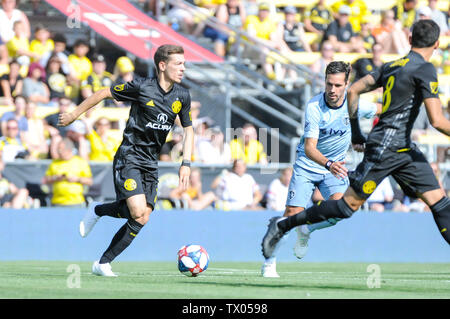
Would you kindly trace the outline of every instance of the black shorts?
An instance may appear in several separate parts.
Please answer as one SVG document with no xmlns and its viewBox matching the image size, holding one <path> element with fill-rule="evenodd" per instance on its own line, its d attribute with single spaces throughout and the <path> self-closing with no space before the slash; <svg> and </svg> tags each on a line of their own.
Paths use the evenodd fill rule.
<svg viewBox="0 0 450 319">
<path fill-rule="evenodd" d="M 406 195 L 412 198 L 417 198 L 417 194 L 440 188 L 438 181 L 431 167 L 422 152 L 414 145 L 409 150 L 399 151 L 385 150 L 381 156 L 372 152 L 370 148 L 365 151 L 363 161 L 357 166 L 356 170 L 349 173 L 350 187 L 362 198 L 367 199 L 384 178 L 390 175 L 394 178 Z"/>
<path fill-rule="evenodd" d="M 113 173 L 116 196 L 117 201 L 124 200 L 132 196 L 139 194 L 145 194 L 147 203 L 152 206 L 152 210 L 154 209 L 157 197 L 158 179 L 158 172 L 157 168 L 153 168 L 144 170 L 137 167 L 128 161 L 115 158 L 113 164 Z"/>
</svg>

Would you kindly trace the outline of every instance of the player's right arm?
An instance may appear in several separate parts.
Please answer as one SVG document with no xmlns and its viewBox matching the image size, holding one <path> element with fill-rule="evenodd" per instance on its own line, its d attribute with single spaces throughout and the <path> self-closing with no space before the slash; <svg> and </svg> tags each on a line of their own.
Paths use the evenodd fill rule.
<svg viewBox="0 0 450 319">
<path fill-rule="evenodd" d="M 442 111 L 442 107 L 441 102 L 439 98 L 425 98 L 424 102 L 429 120 L 432 126 L 439 131 L 445 135 L 450 136 L 450 120 L 446 119 Z"/>
<path fill-rule="evenodd" d="M 91 108 L 96 105 L 104 99 L 109 98 L 113 98 L 111 93 L 110 88 L 105 88 L 96 92 L 87 98 L 77 107 L 71 112 L 67 113 L 62 113 L 59 115 L 58 126 L 66 126 L 70 124 L 76 120 L 80 116 Z"/>
<path fill-rule="evenodd" d="M 317 145 L 318 139 L 316 138 L 305 138 L 304 147 L 306 156 L 323 167 L 325 167 L 329 159 L 325 156 L 317 149 Z M 345 161 L 337 161 L 333 162 L 329 168 L 329 170 L 332 174 L 338 178 L 344 178 L 347 176 L 348 170 L 345 166 Z"/>
</svg>

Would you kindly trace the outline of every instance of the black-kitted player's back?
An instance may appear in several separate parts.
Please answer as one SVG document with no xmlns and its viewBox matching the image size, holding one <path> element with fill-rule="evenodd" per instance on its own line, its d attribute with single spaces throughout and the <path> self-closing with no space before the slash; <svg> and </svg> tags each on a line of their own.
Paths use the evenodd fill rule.
<svg viewBox="0 0 450 319">
<path fill-rule="evenodd" d="M 366 143 L 369 148 L 373 147 L 378 150 L 379 156 L 385 148 L 395 151 L 411 147 L 411 131 L 424 99 L 432 97 L 438 98 L 437 74 L 433 65 L 425 60 L 421 55 L 411 50 L 409 54 L 402 58 L 385 64 L 378 70 L 371 74 L 376 82 L 377 86 L 383 86 L 383 109 L 379 121 L 370 134 Z"/>
</svg>

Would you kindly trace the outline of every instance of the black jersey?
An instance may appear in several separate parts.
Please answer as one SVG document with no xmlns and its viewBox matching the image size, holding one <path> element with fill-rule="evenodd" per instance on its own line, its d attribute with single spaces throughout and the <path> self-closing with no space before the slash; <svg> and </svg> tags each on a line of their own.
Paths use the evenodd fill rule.
<svg viewBox="0 0 450 319">
<path fill-rule="evenodd" d="M 408 55 L 400 59 L 383 64 L 380 69 L 376 70 L 371 74 L 379 87 L 383 86 L 383 100 L 382 113 L 378 122 L 369 135 L 366 145 L 377 149 L 376 154 L 381 155 L 382 151 L 387 148 L 396 151 L 409 148 L 411 145 L 411 131 L 424 99 L 429 98 L 439 98 L 438 91 L 437 73 L 433 65 L 425 60 L 421 55 L 411 50 Z"/>
<path fill-rule="evenodd" d="M 177 115 L 179 116 L 183 127 L 191 126 L 192 122 L 190 112 L 190 107 L 191 101 L 189 91 L 181 86 L 175 83 L 170 91 L 166 92 L 160 87 L 156 78 L 138 78 L 126 83 L 113 86 L 111 88 L 112 97 L 119 101 L 128 101 L 132 102 L 129 116 L 123 135 L 123 140 L 116 154 L 116 157 L 126 158 L 131 163 L 144 169 L 157 167 L 157 163 L 162 145 L 165 143 L 167 135 L 172 128 Z"/>
</svg>

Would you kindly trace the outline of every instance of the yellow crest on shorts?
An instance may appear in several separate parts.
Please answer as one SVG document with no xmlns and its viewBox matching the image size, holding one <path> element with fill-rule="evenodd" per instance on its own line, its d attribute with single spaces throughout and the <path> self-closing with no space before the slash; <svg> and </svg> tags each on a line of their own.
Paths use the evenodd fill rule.
<svg viewBox="0 0 450 319">
<path fill-rule="evenodd" d="M 374 193 L 372 192 L 376 189 L 377 185 L 374 181 L 370 180 L 369 180 L 364 183 L 362 188 L 364 193 L 369 194 Z"/>
<path fill-rule="evenodd" d="M 178 100 L 177 100 L 173 102 L 171 108 L 172 106 L 172 110 L 175 114 L 176 113 L 180 112 L 182 105 L 180 101 Z"/>
<path fill-rule="evenodd" d="M 137 186 L 136 181 L 133 179 L 127 179 L 124 184 L 124 188 L 129 191 L 135 190 Z"/>
<path fill-rule="evenodd" d="M 429 83 L 431 91 L 433 94 L 437 94 L 439 89 L 438 84 L 438 82 L 431 82 Z"/>
<path fill-rule="evenodd" d="M 122 84 L 114 86 L 114 90 L 117 91 L 123 91 L 124 89 L 125 84 Z"/>
</svg>

